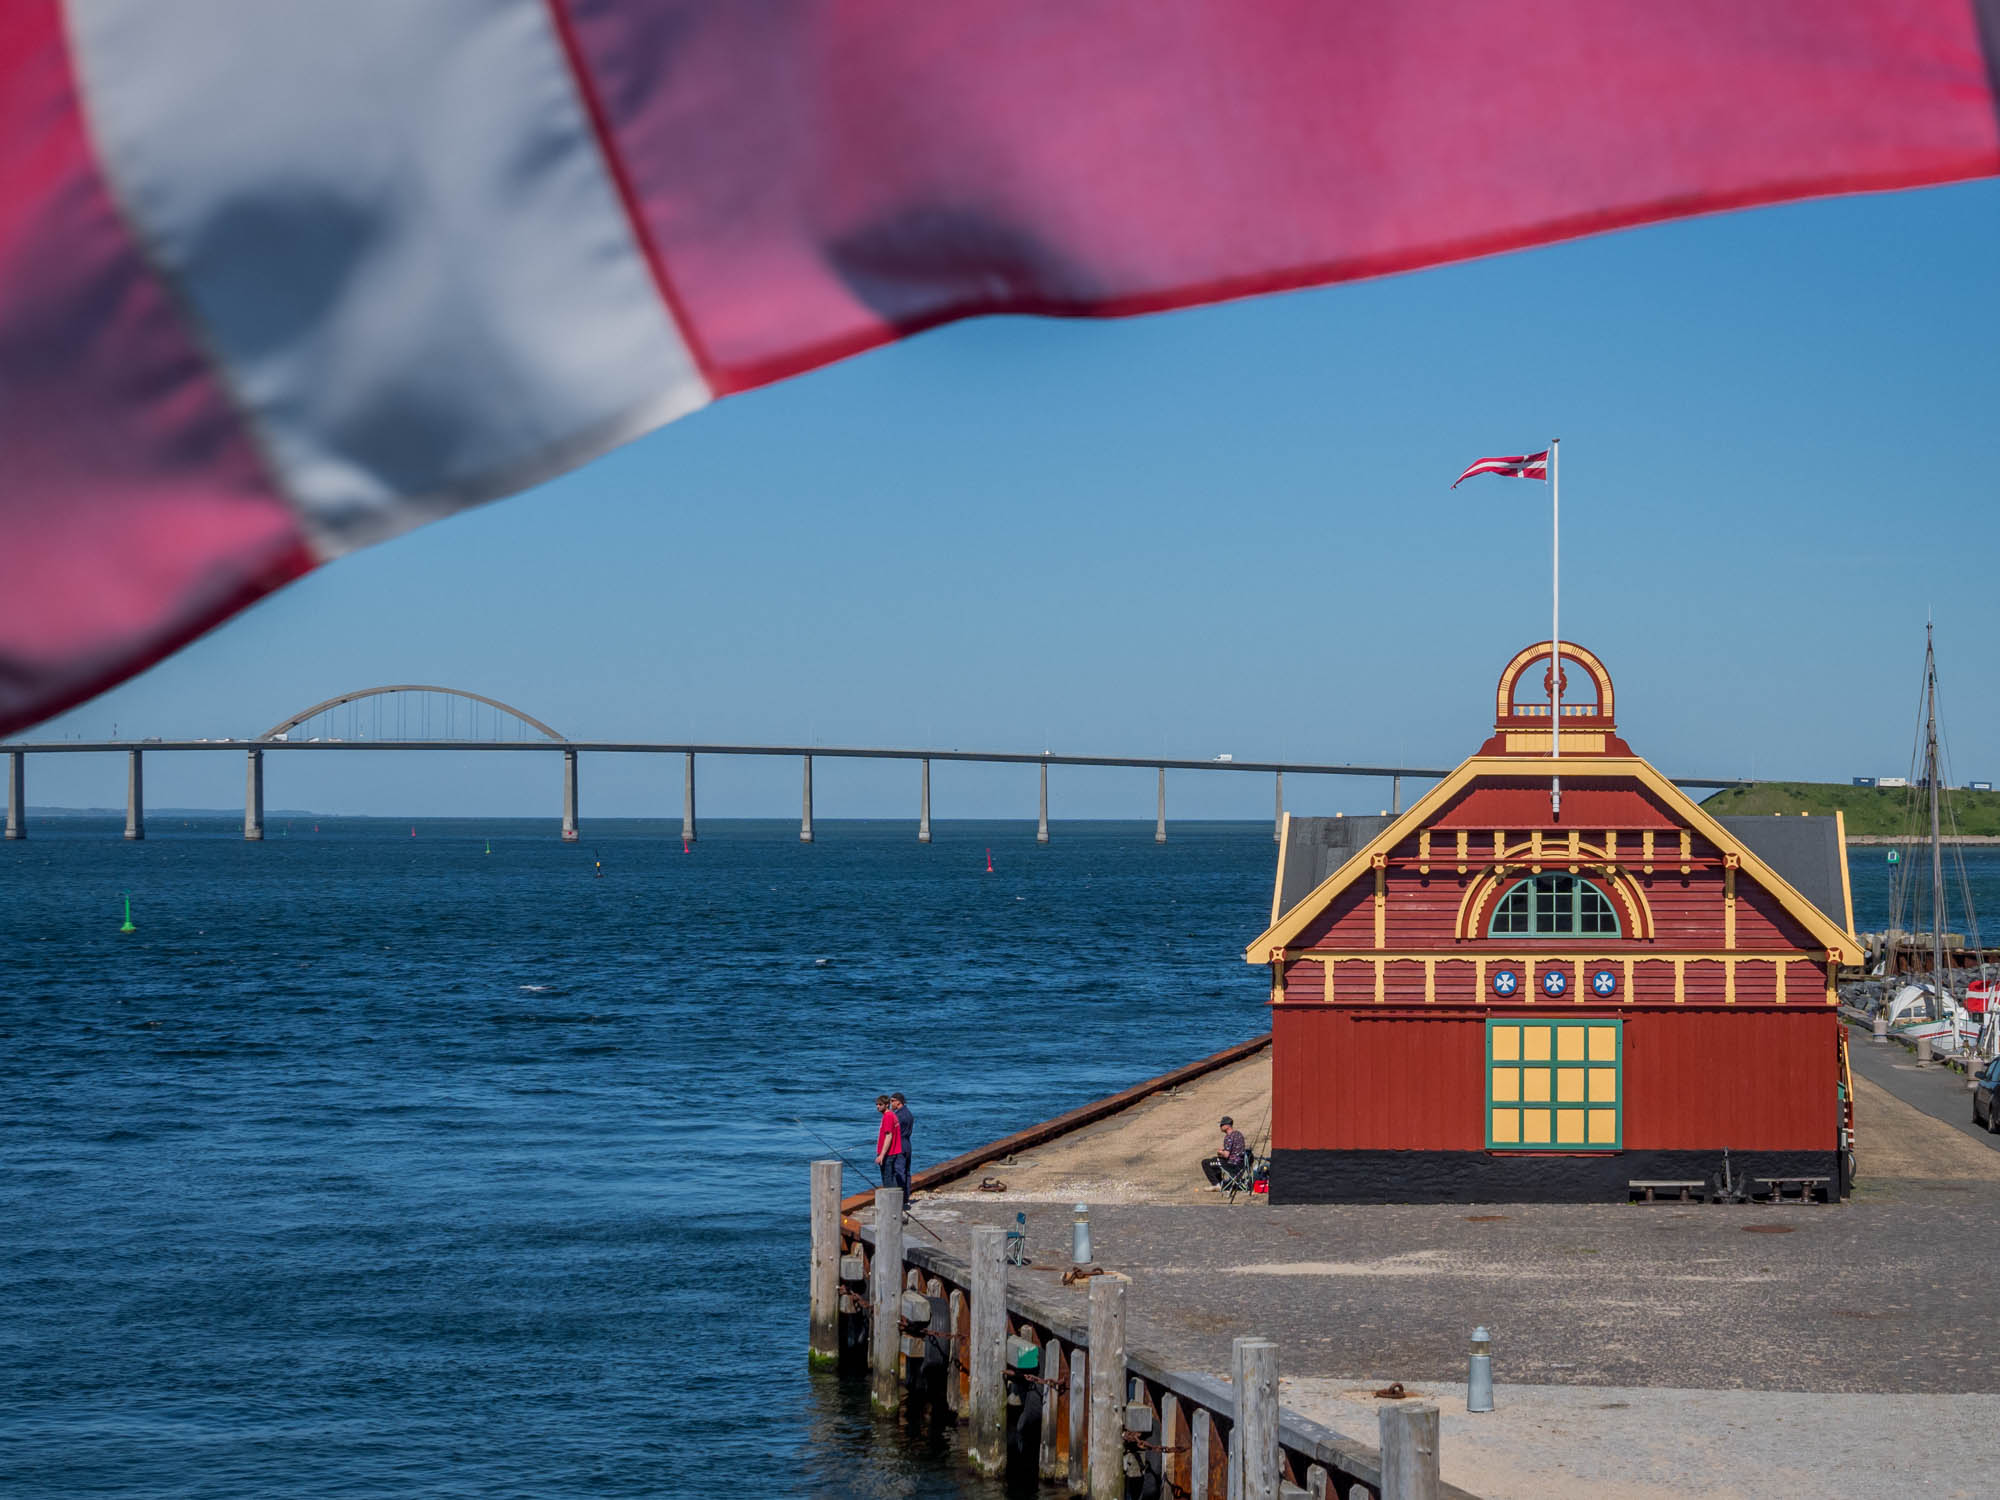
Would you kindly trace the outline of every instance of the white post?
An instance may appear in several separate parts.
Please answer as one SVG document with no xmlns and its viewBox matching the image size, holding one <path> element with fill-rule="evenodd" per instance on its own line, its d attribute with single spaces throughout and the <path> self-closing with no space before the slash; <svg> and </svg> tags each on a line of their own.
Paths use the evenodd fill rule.
<svg viewBox="0 0 2000 1500">
<path fill-rule="evenodd" d="M 1559 440 L 1552 439 L 1549 451 L 1549 478 L 1552 500 L 1552 626 L 1551 649 L 1551 703 L 1552 759 L 1560 759 L 1561 684 L 1560 679 L 1559 578 L 1559 489 L 1558 472 Z M 1552 777 L 1552 815 L 1560 817 L 1560 772 Z"/>
</svg>

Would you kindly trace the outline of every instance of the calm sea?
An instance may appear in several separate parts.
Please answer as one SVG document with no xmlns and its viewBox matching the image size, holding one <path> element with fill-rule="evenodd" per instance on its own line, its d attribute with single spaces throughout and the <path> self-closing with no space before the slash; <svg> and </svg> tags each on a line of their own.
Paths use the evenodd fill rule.
<svg viewBox="0 0 2000 1500">
<path fill-rule="evenodd" d="M 872 1156 L 875 1094 L 901 1087 L 913 1101 L 919 1167 L 1262 1030 L 1266 980 L 1239 957 L 1268 915 L 1274 849 L 1268 825 L 1179 825 L 1156 847 L 1150 824 L 1061 826 L 1041 849 L 1029 824 L 942 824 L 926 848 L 909 825 L 824 822 L 808 848 L 792 823 L 711 823 L 686 855 L 675 823 L 592 823 L 567 847 L 547 822 L 274 820 L 263 845 L 244 844 L 239 822 L 153 817 L 145 843 L 122 843 L 122 820 L 42 820 L 0 855 L 0 1487 L 13 1496 L 957 1495 L 980 1492 L 945 1455 L 909 1452 L 877 1429 L 852 1391 L 804 1371 L 807 1160 L 827 1153 L 806 1126 L 865 1164 Z M 118 932 L 126 891 L 137 932 Z"/>
<path fill-rule="evenodd" d="M 807 1127 L 867 1161 L 876 1092 L 903 1088 L 917 1113 L 920 1166 L 1262 1030 L 1265 980 L 1239 958 L 1267 915 L 1274 850 L 1267 825 L 1180 825 L 1157 847 L 1149 825 L 1060 825 L 1047 849 L 1021 824 L 944 824 L 926 849 L 908 824 L 825 823 L 809 848 L 791 823 L 716 823 L 683 855 L 676 823 L 595 823 L 570 847 L 544 822 L 274 820 L 267 843 L 246 846 L 232 821 L 153 818 L 146 843 L 123 844 L 118 820 L 42 820 L 0 862 L 0 1485 L 12 1496 L 966 1495 L 980 1491 L 945 1454 L 909 1451 L 872 1423 L 855 1392 L 803 1369 L 806 1160 L 826 1152 Z M 1854 850 L 1857 921 L 1880 926 L 1888 892 L 1882 850 Z M 2000 853 L 1968 853 L 1976 900 L 2000 913 Z M 127 891 L 137 932 L 117 931 Z"/>
</svg>

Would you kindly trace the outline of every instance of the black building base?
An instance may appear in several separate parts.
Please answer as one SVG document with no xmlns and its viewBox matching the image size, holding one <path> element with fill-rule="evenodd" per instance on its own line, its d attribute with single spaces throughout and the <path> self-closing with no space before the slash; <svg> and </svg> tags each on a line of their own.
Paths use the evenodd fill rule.
<svg viewBox="0 0 2000 1500">
<path fill-rule="evenodd" d="M 1632 1150 L 1601 1154 L 1551 1155 L 1498 1154 L 1481 1151 L 1277 1150 L 1271 1156 L 1269 1193 L 1272 1204 L 1389 1204 L 1393 1203 L 1624 1202 L 1632 1180 L 1705 1181 L 1716 1191 L 1724 1168 L 1723 1151 L 1718 1150 Z M 1846 1197 L 1850 1186 L 1843 1154 L 1836 1151 L 1730 1151 L 1727 1164 L 1733 1180 L 1779 1177 L 1824 1176 L 1837 1197 Z"/>
</svg>

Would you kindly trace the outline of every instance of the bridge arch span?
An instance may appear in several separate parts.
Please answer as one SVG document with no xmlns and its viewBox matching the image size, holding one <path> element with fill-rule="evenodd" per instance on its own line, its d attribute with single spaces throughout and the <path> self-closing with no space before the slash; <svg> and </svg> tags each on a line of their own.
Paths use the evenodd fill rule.
<svg viewBox="0 0 2000 1500">
<path fill-rule="evenodd" d="M 420 693 L 439 694 L 483 704 L 509 716 L 555 742 L 566 742 L 566 737 L 545 723 L 514 707 L 491 697 L 473 692 L 436 685 L 418 684 L 397 684 L 373 687 L 335 696 L 293 715 L 270 728 L 257 738 L 262 741 L 271 741 L 320 714 L 356 701 L 397 693 Z"/>
</svg>

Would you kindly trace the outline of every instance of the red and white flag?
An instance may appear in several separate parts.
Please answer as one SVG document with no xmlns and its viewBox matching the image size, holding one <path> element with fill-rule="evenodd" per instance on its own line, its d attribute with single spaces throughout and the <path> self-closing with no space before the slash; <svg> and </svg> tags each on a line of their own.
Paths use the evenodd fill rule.
<svg viewBox="0 0 2000 1500">
<path fill-rule="evenodd" d="M 1475 475 L 1489 473 L 1507 477 L 1516 477 L 1543 480 L 1548 478 L 1548 450 L 1536 454 L 1488 457 L 1480 459 L 1466 469 L 1453 484 L 1453 490 L 1466 479 Z"/>
<path fill-rule="evenodd" d="M 1942 183 L 2000 173 L 1994 63 L 1981 34 L 2000 37 L 2000 0 L 1677 0 L 1670 5 L 1578 0 L 1263 0 L 1008 0 L 1008 4 L 785 0 L 0 0 L 0 735 L 37 721 L 135 673 L 309 568 L 427 521 L 537 483 L 703 405 L 964 316 L 1003 313 L 1112 317 L 1397 272 L 1680 216 L 1812 196 Z"/>
</svg>

